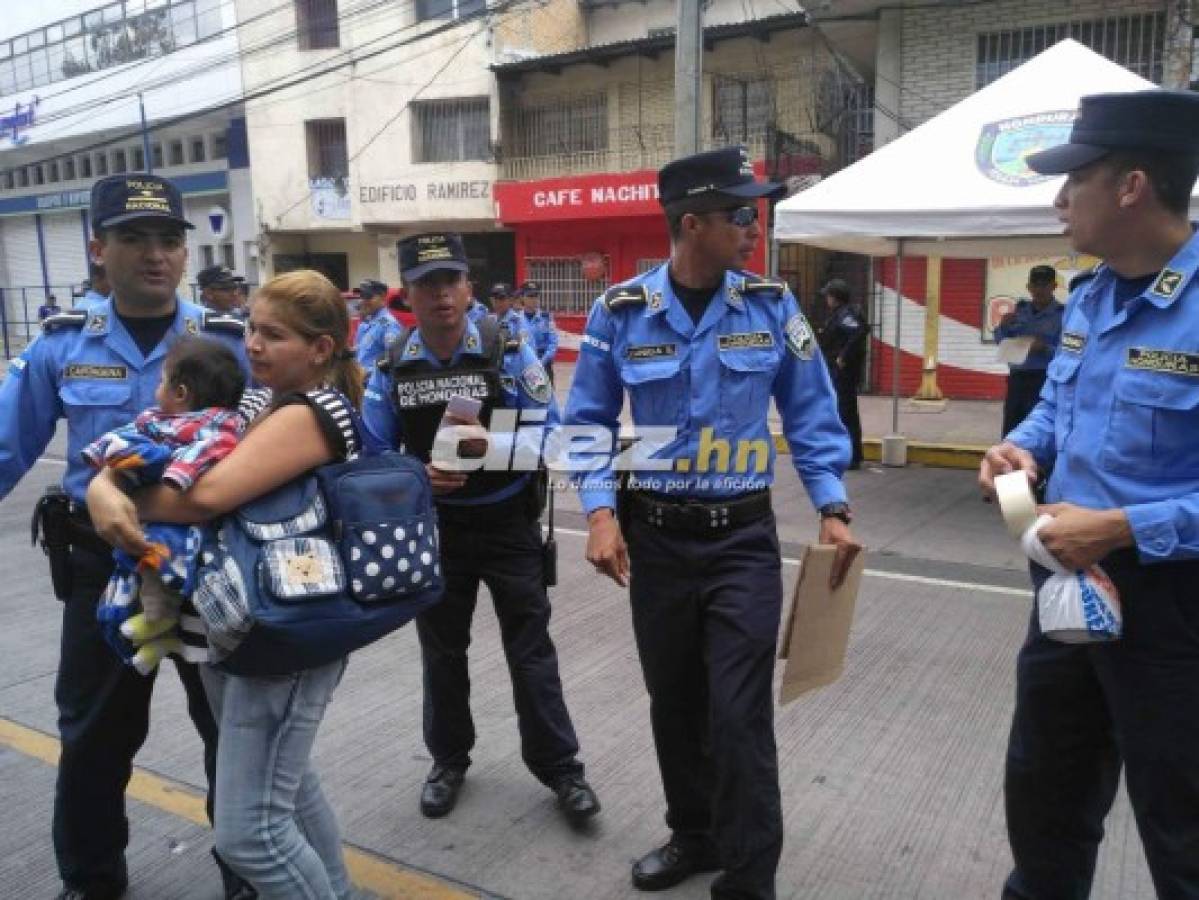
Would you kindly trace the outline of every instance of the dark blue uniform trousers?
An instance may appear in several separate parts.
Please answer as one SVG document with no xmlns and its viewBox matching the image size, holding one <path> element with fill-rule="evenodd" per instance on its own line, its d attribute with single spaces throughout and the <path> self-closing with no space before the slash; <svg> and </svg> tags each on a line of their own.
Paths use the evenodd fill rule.
<svg viewBox="0 0 1199 900">
<path fill-rule="evenodd" d="M 1068 646 L 1042 636 L 1034 609 L 1026 642 L 1018 656 L 1016 706 L 1007 756 L 1005 787 L 1008 832 L 1016 865 L 1005 886 L 1004 897 L 1026 900 L 1081 900 L 1089 896 L 1104 819 L 1112 804 L 1123 764 L 1129 795 L 1157 894 L 1163 900 L 1199 899 L 1199 591 L 1199 561 L 1141 566 L 1132 551 L 1119 551 L 1100 563 L 1120 591 L 1125 632 L 1120 642 Z M 1047 573 L 1034 566 L 1034 583 L 1040 585 Z"/>
<path fill-rule="evenodd" d="M 724 872 L 712 886 L 713 898 L 775 898 L 775 876 L 782 847 L 783 831 L 773 719 L 772 680 L 782 597 L 780 553 L 773 514 L 759 520 L 706 537 L 666 530 L 634 519 L 629 528 L 632 620 L 650 702 L 651 722 L 667 806 L 666 821 L 678 841 L 703 851 L 715 846 Z"/>
<path fill-rule="evenodd" d="M 416 619 L 424 667 L 424 739 L 437 764 L 467 768 L 476 736 L 469 705 L 470 683 L 467 660 L 471 625 L 480 582 L 486 584 L 493 599 L 511 680 L 521 739 L 523 760 L 534 775 L 548 786 L 564 775 L 581 775 L 585 768 L 577 760 L 578 742 L 563 696 L 555 648 L 548 631 L 551 609 L 544 584 L 540 528 L 521 499 L 496 508 L 481 506 L 451 511 L 439 506 L 441 563 L 445 580 L 445 598 Z"/>
<path fill-rule="evenodd" d="M 73 579 L 71 595 L 64 605 L 60 665 L 55 688 L 61 744 L 54 809 L 53 838 L 60 876 L 66 885 L 79 888 L 124 884 L 127 879 L 124 852 L 129 835 L 123 796 L 132 772 L 133 759 L 147 737 L 153 677 L 142 677 L 105 643 L 95 617 L 98 600 L 114 567 L 110 556 L 75 547 L 71 559 Z M 187 696 L 189 714 L 204 743 L 204 765 L 209 787 L 207 812 L 211 821 L 217 738 L 217 728 L 195 665 L 175 661 Z"/>
<path fill-rule="evenodd" d="M 1024 420 L 1037 404 L 1047 375 L 1046 370 L 1013 370 L 1009 372 L 1003 410 L 1002 438 L 1015 428 Z"/>
</svg>

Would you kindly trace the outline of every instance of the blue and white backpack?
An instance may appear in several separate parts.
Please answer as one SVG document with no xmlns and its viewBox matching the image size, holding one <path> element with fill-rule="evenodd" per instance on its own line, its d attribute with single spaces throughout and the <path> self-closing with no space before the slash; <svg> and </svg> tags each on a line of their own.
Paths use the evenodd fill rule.
<svg viewBox="0 0 1199 900">
<path fill-rule="evenodd" d="M 201 550 L 194 604 L 206 627 L 210 662 L 229 673 L 250 676 L 280 675 L 327 664 L 398 629 L 442 598 L 443 581 L 439 561 L 435 510 L 425 466 L 414 457 L 393 451 L 328 464 L 241 507 L 210 527 Z"/>
</svg>

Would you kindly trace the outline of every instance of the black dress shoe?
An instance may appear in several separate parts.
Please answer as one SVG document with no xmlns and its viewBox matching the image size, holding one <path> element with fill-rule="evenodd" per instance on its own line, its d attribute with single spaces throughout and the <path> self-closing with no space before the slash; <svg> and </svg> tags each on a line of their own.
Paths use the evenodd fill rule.
<svg viewBox="0 0 1199 900">
<path fill-rule="evenodd" d="M 553 784 L 553 789 L 557 796 L 558 805 L 568 820 L 573 824 L 579 824 L 596 815 L 601 809 L 601 805 L 596 794 L 585 779 L 579 775 L 568 775 L 560 778 Z"/>
<path fill-rule="evenodd" d="M 455 807 L 465 776 L 465 769 L 443 766 L 435 764 L 431 770 L 422 790 L 420 802 L 421 811 L 427 818 L 438 818 L 446 815 Z"/>
<path fill-rule="evenodd" d="M 671 839 L 667 844 L 648 853 L 632 866 L 632 883 L 635 888 L 645 891 L 656 891 L 668 889 L 680 883 L 693 874 L 716 871 L 721 867 L 714 851 L 691 848 Z"/>
<path fill-rule="evenodd" d="M 83 888 L 64 886 L 63 890 L 56 896 L 55 900 L 119 900 L 125 893 L 127 889 L 127 884 L 112 884 L 104 883 Z"/>
</svg>

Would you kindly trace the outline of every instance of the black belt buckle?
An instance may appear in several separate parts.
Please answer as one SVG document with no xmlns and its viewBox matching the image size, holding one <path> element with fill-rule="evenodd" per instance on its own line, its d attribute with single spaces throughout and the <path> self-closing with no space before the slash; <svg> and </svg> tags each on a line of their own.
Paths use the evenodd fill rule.
<svg viewBox="0 0 1199 900">
<path fill-rule="evenodd" d="M 689 498 L 682 506 L 684 513 L 684 519 L 700 530 L 715 530 L 726 528 L 730 525 L 731 508 L 726 504 L 713 504 Z"/>
</svg>

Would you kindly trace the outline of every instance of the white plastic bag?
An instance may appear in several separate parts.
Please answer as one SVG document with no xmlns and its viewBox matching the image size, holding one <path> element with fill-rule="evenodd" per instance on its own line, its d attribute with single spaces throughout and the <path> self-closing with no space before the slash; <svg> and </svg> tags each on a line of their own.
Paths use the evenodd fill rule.
<svg viewBox="0 0 1199 900">
<path fill-rule="evenodd" d="M 1072 572 L 1064 567 L 1043 545 L 1038 535 L 1039 529 L 1053 518 L 1043 514 L 1025 532 L 1021 539 L 1022 549 L 1028 558 L 1052 572 L 1037 592 L 1039 622 L 1042 633 L 1048 638 L 1065 643 L 1086 643 L 1118 640 L 1122 634 L 1122 617 L 1118 592 L 1115 586 L 1098 565 Z"/>
</svg>

